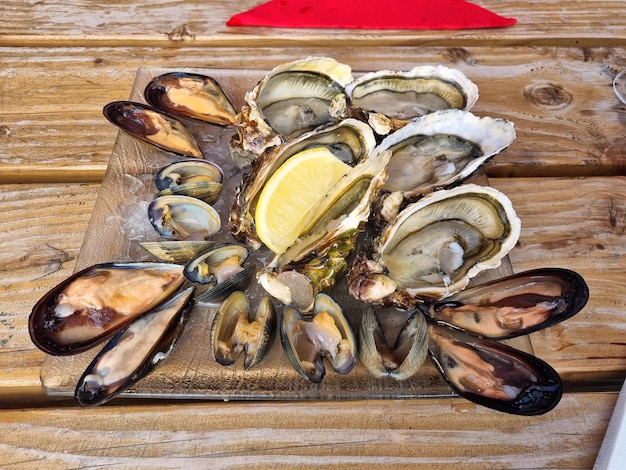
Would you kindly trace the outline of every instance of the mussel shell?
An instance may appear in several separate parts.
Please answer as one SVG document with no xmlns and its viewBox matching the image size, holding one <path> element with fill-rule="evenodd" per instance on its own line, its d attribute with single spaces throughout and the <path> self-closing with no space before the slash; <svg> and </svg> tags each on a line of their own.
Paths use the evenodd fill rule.
<svg viewBox="0 0 626 470">
<path fill-rule="evenodd" d="M 323 359 L 327 358 L 335 371 L 340 374 L 346 374 L 351 371 L 356 364 L 358 355 L 357 339 L 348 320 L 340 306 L 329 296 L 325 294 L 318 294 L 315 299 L 315 306 L 311 317 L 307 318 L 296 309 L 290 306 L 285 307 L 280 328 L 280 336 L 284 351 L 295 369 L 301 376 L 313 383 L 321 383 L 324 379 L 326 372 Z M 326 313 L 331 317 L 320 320 L 326 322 L 315 327 L 316 318 L 321 318 Z"/>
<path fill-rule="evenodd" d="M 584 308 L 589 296 L 589 289 L 582 276 L 571 270 L 559 268 L 541 268 L 520 273 L 466 289 L 442 301 L 418 305 L 419 309 L 438 323 L 465 331 L 470 334 L 495 339 L 505 339 L 527 334 L 546 328 L 570 318 Z"/>
<path fill-rule="evenodd" d="M 233 243 L 225 243 L 211 248 L 195 257 L 187 263 L 184 269 L 184 274 L 186 278 L 195 283 L 206 284 L 213 282 L 219 282 L 222 277 L 228 277 L 233 270 L 239 270 L 247 258 L 249 253 L 248 248 L 244 245 Z M 227 270 L 223 275 L 218 271 L 225 261 L 230 263 L 226 266 Z"/>
<path fill-rule="evenodd" d="M 152 105 L 168 113 L 209 123 L 227 126 L 236 124 L 236 111 L 231 101 L 216 80 L 211 77 L 196 73 L 182 72 L 171 72 L 153 78 L 145 88 L 144 95 L 147 101 Z"/>
<path fill-rule="evenodd" d="M 110 122 L 129 135 L 139 140 L 150 144 L 167 152 L 180 156 L 202 158 L 202 152 L 198 144 L 193 136 L 183 123 L 153 107 L 141 103 L 128 101 L 117 101 L 107 104 L 103 109 L 103 114 Z"/>
<path fill-rule="evenodd" d="M 101 404 L 116 396 L 144 376 L 161 360 L 166 358 L 183 329 L 193 306 L 193 295 L 194 288 L 190 287 L 178 293 L 161 305 L 135 320 L 125 328 L 116 334 L 93 360 L 81 377 L 75 391 L 75 401 L 82 406 L 93 406 Z"/>
<path fill-rule="evenodd" d="M 368 306 L 363 313 L 359 327 L 359 359 L 372 375 L 378 378 L 385 377 L 390 377 L 396 380 L 404 380 L 413 376 L 421 367 L 428 354 L 428 340 L 426 319 L 417 309 L 411 313 L 405 323 L 392 348 L 388 346 L 382 326 L 378 316 L 372 306 Z"/>
<path fill-rule="evenodd" d="M 496 410 L 517 415 L 538 415 L 548 412 L 558 404 L 562 395 L 562 382 L 558 374 L 549 364 L 534 356 L 491 340 L 473 337 L 432 323 L 429 327 L 429 352 L 436 367 L 455 392 L 461 396 L 480 405 Z"/>
<path fill-rule="evenodd" d="M 156 198 L 148 205 L 148 215 L 150 222 L 160 236 L 181 240 L 194 239 L 205 239 L 216 233 L 221 228 L 221 220 L 218 212 L 210 205 L 198 199 L 189 196 L 169 195 Z"/>
<path fill-rule="evenodd" d="M 222 301 L 235 291 L 245 289 L 249 286 L 250 282 L 254 275 L 256 269 L 254 265 L 250 265 L 243 267 L 243 269 L 230 277 L 209 287 L 199 294 L 197 295 L 196 300 L 199 305 L 208 306 L 219 306 Z"/>
<path fill-rule="evenodd" d="M 161 190 L 174 186 L 182 185 L 198 181 L 207 181 L 221 183 L 223 180 L 223 170 L 216 164 L 207 160 L 198 159 L 188 160 L 176 161 L 160 169 L 155 176 L 155 183 L 158 189 Z"/>
<path fill-rule="evenodd" d="M 63 281 L 43 296 L 34 306 L 29 318 L 29 333 L 34 344 L 43 351 L 52 355 L 66 355 L 78 353 L 94 346 L 119 330 L 136 318 L 171 296 L 184 283 L 183 267 L 177 264 L 159 263 L 104 263 L 85 268 Z M 63 301 L 67 307 L 58 307 L 60 299 L 66 299 L 69 291 L 71 299 L 79 301 L 79 306 L 75 307 Z M 55 308 L 59 309 L 61 316 L 55 314 Z"/>
<path fill-rule="evenodd" d="M 175 263 L 186 263 L 215 244 L 212 240 L 160 240 L 154 241 L 139 242 L 139 245 L 154 256 L 163 261 Z"/>
<path fill-rule="evenodd" d="M 219 364 L 227 366 L 235 363 L 240 355 L 244 353 L 244 368 L 248 369 L 254 366 L 262 359 L 272 343 L 275 335 L 277 321 L 274 306 L 268 296 L 262 296 L 254 315 L 250 315 L 250 304 L 245 293 L 241 291 L 235 291 L 222 304 L 214 318 L 211 331 L 211 348 L 215 359 Z"/>
</svg>

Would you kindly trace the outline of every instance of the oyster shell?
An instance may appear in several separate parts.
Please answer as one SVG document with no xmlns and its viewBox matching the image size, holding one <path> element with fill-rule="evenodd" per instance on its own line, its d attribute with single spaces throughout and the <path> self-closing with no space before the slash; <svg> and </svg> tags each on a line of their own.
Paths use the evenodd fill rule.
<svg viewBox="0 0 626 470">
<path fill-rule="evenodd" d="M 251 169 L 244 177 L 237 191 L 230 217 L 230 226 L 231 232 L 236 238 L 254 248 L 260 247 L 261 243 L 254 228 L 254 210 L 258 197 L 267 181 L 276 170 L 290 158 L 305 150 L 315 147 L 323 147 L 328 149 L 341 160 L 348 164 L 353 166 L 369 157 L 376 144 L 373 132 L 368 125 L 354 119 L 346 119 L 337 124 L 304 134 L 298 138 L 268 150 L 253 164 Z"/>
<path fill-rule="evenodd" d="M 238 115 L 238 135 L 233 138 L 232 146 L 235 160 L 240 167 L 254 160 L 268 148 L 334 121 L 333 110 L 345 108 L 344 86 L 353 79 L 350 67 L 331 58 L 323 57 L 310 57 L 279 65 L 271 70 L 257 85 L 252 91 L 247 92 L 245 98 L 246 104 Z"/>
<path fill-rule="evenodd" d="M 390 192 L 400 191 L 407 200 L 440 188 L 447 187 L 468 177 L 493 157 L 508 147 L 516 138 L 514 126 L 510 121 L 488 117 L 480 118 L 468 112 L 452 109 L 432 113 L 420 118 L 385 138 L 378 146 L 378 151 L 391 150 L 392 156 L 387 168 L 388 177 L 383 189 Z"/>
<path fill-rule="evenodd" d="M 373 306 L 369 305 L 363 313 L 359 327 L 359 359 L 372 375 L 378 378 L 385 377 L 390 377 L 396 380 L 404 380 L 410 378 L 419 370 L 428 354 L 428 344 L 427 325 L 423 315 L 417 309 L 411 313 L 396 340 L 393 349 L 389 347 L 381 324 Z"/>
<path fill-rule="evenodd" d="M 274 307 L 269 297 L 263 296 L 260 301 L 253 316 L 251 316 L 250 305 L 248 298 L 242 291 L 235 291 L 222 304 L 214 318 L 211 333 L 211 342 L 214 358 L 220 365 L 230 365 L 236 362 L 240 354 L 244 353 L 244 369 L 251 368 L 261 360 L 271 345 L 276 331 L 276 317 Z"/>
<path fill-rule="evenodd" d="M 74 354 L 90 348 L 107 338 L 136 318 L 153 308 L 176 292 L 184 282 L 183 267 L 175 264 L 161 263 L 104 263 L 89 267 L 72 275 L 45 294 L 33 308 L 29 318 L 29 333 L 34 344 L 43 351 L 52 355 L 65 355 Z"/>
<path fill-rule="evenodd" d="M 322 383 L 326 372 L 323 359 L 327 357 L 336 373 L 345 374 L 351 371 L 356 364 L 358 352 L 357 341 L 349 321 L 341 308 L 332 298 L 325 294 L 318 294 L 315 299 L 315 306 L 311 318 L 307 320 L 297 309 L 289 306 L 285 307 L 280 330 L 281 341 L 284 349 L 295 370 L 306 379 L 313 383 Z"/>
<path fill-rule="evenodd" d="M 558 404 L 562 395 L 562 382 L 557 372 L 547 363 L 536 357 L 513 348 L 490 340 L 478 338 L 432 324 L 428 326 L 429 342 L 429 350 L 434 364 L 455 392 L 468 400 L 499 411 L 521 415 L 538 415 L 548 412 Z"/>
<path fill-rule="evenodd" d="M 462 330 L 470 334 L 495 339 L 505 339 L 527 334 L 548 327 L 565 320 L 579 312 L 585 306 L 590 292 L 584 280 L 577 272 L 560 268 L 543 268 L 527 271 L 466 289 L 442 301 L 417 305 L 420 310 L 439 324 Z"/>
<path fill-rule="evenodd" d="M 103 114 L 110 122 L 129 135 L 139 140 L 178 156 L 202 158 L 202 153 L 200 147 L 193 136 L 183 123 L 153 107 L 140 103 L 128 101 L 117 101 L 107 104 L 103 109 Z"/>
<path fill-rule="evenodd" d="M 235 124 L 237 113 L 232 103 L 216 80 L 210 77 L 201 74 L 182 72 L 173 72 L 154 77 L 146 87 L 144 93 L 145 98 L 151 105 L 168 113 L 201 121 L 226 126 Z"/>
<path fill-rule="evenodd" d="M 148 206 L 148 214 L 150 222 L 159 235 L 180 240 L 205 239 L 218 232 L 221 226 L 221 220 L 218 212 L 210 205 L 196 198 L 179 195 L 168 195 L 155 198 Z"/>
<path fill-rule="evenodd" d="M 190 287 L 178 293 L 151 311 L 136 319 L 116 335 L 93 360 L 80 379 L 75 390 L 75 401 L 82 406 L 94 406 L 104 403 L 114 397 L 146 375 L 160 361 L 168 356 L 185 325 L 193 305 L 193 295 L 194 288 Z"/>
<path fill-rule="evenodd" d="M 448 190 L 437 191 L 406 207 L 382 232 L 376 241 L 371 254 L 362 254 L 354 263 L 348 275 L 349 291 L 356 298 L 372 303 L 395 304 L 402 308 L 410 308 L 416 300 L 439 299 L 444 298 L 466 287 L 470 279 L 484 270 L 498 267 L 502 259 L 513 248 L 519 237 L 521 225 L 509 199 L 502 193 L 490 187 L 467 184 Z"/>
<path fill-rule="evenodd" d="M 356 79 L 345 87 L 350 105 L 366 111 L 371 126 L 380 134 L 385 135 L 399 128 L 414 119 L 439 110 L 450 109 L 469 110 L 478 99 L 478 87 L 459 70 L 441 66 L 422 65 L 416 67 L 409 71 L 395 71 L 385 70 L 367 73 Z"/>
</svg>

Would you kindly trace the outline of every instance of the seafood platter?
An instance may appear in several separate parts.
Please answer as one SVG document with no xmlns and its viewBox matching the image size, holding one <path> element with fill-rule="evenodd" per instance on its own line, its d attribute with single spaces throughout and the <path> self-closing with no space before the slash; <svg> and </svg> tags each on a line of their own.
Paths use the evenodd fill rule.
<svg viewBox="0 0 626 470">
<path fill-rule="evenodd" d="M 508 196 L 486 185 L 482 165 L 511 146 L 516 137 L 512 121 L 473 114 L 479 88 L 460 71 L 440 65 L 418 65 L 412 70 L 353 72 L 350 66 L 327 57 L 305 57 L 267 71 L 139 68 L 129 100 L 103 104 L 103 115 L 120 130 L 74 273 L 42 297 L 29 315 L 29 329 L 33 343 L 47 354 L 40 376 L 47 394 L 73 396 L 80 406 L 100 405 L 115 397 L 240 400 L 263 399 L 386 399 L 457 396 L 503 412 L 526 415 L 546 413 L 557 405 L 562 395 L 561 378 L 549 364 L 534 355 L 527 334 L 564 321 L 585 307 L 589 290 L 579 273 L 553 266 L 514 274 L 507 255 L 519 240 L 521 223 Z"/>
</svg>

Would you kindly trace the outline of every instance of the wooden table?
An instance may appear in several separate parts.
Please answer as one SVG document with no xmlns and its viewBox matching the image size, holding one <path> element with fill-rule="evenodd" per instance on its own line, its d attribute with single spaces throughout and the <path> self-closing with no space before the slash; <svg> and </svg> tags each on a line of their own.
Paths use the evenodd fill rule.
<svg viewBox="0 0 626 470">
<path fill-rule="evenodd" d="M 626 372 L 626 285 L 624 233 L 626 229 L 626 107 L 616 99 L 611 86 L 614 75 L 626 67 L 626 1 L 475 2 L 519 21 L 507 29 L 464 31 L 409 31 L 283 30 L 225 27 L 227 18 L 256 4 L 255 0 L 115 2 L 26 2 L 5 0 L 0 35 L 0 261 L 0 430 L 0 468 L 150 467 L 161 468 L 316 466 L 343 468 L 381 465 L 392 468 L 422 465 L 434 468 L 590 468 L 595 460 Z M 127 98 L 138 66 L 270 69 L 277 64 L 309 55 L 331 55 L 356 70 L 407 69 L 419 63 L 443 64 L 460 69 L 478 84 L 481 96 L 474 110 L 477 114 L 505 117 L 516 123 L 517 142 L 486 166 L 490 184 L 508 194 L 522 221 L 522 236 L 510 256 L 514 272 L 550 265 L 575 269 L 585 277 L 592 293 L 587 308 L 566 323 L 531 336 L 534 352 L 554 366 L 566 382 L 566 394 L 555 410 L 538 417 L 507 416 L 459 399 L 283 402 L 191 402 L 120 399 L 97 409 L 80 409 L 68 400 L 44 396 L 38 375 L 45 356 L 30 343 L 26 321 L 33 304 L 43 293 L 72 273 L 117 133 L 100 115 L 104 103 Z"/>
</svg>

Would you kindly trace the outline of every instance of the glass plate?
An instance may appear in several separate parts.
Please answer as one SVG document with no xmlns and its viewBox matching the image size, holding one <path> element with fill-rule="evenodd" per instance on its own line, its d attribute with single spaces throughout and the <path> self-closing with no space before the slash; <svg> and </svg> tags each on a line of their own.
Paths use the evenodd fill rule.
<svg viewBox="0 0 626 470">
<path fill-rule="evenodd" d="M 416 375 L 405 381 L 399 382 L 389 378 L 375 379 L 360 363 L 347 375 L 336 374 L 329 365 L 324 381 L 317 385 L 309 383 L 294 371 L 283 351 L 278 334 L 265 358 L 251 370 L 243 370 L 242 358 L 234 366 L 224 367 L 214 362 L 209 345 L 209 333 L 216 309 L 196 306 L 174 351 L 149 374 L 121 395 L 144 398 L 245 400 L 250 399 L 357 399 L 380 398 L 392 399 L 454 396 L 451 390 L 428 359 Z M 146 206 L 156 192 L 152 177 L 160 168 L 173 160 L 146 143 L 141 143 L 120 132 L 115 145 L 76 265 L 76 270 L 101 262 L 151 259 L 137 243 L 156 236 L 147 219 Z M 206 158 L 221 165 L 226 175 L 225 186 L 219 201 L 214 205 L 221 215 L 224 228 L 218 237 L 228 239 L 227 223 L 234 190 L 244 173 L 233 166 L 227 151 L 231 130 L 193 123 L 189 126 L 200 142 Z M 47 394 L 71 396 L 82 373 L 101 347 L 97 346 L 94 350 L 68 357 L 47 356 L 41 371 L 42 384 Z M 175 69 L 208 75 L 216 79 L 238 108 L 242 105 L 245 91 L 252 89 L 266 72 L 257 70 Z M 343 283 L 339 282 L 333 295 L 343 307 L 356 329 L 364 305 L 342 292 Z M 152 78 L 173 69 L 139 68 L 130 96 L 130 100 L 143 101 L 143 89 Z M 392 345 L 407 316 L 399 311 L 383 319 L 388 340 Z M 480 282 L 509 275 L 512 271 L 507 257 L 499 269 L 481 273 Z M 531 353 L 529 337 L 522 337 L 507 342 L 520 349 Z M 486 177 L 479 175 L 472 180 L 486 185 Z"/>
</svg>

